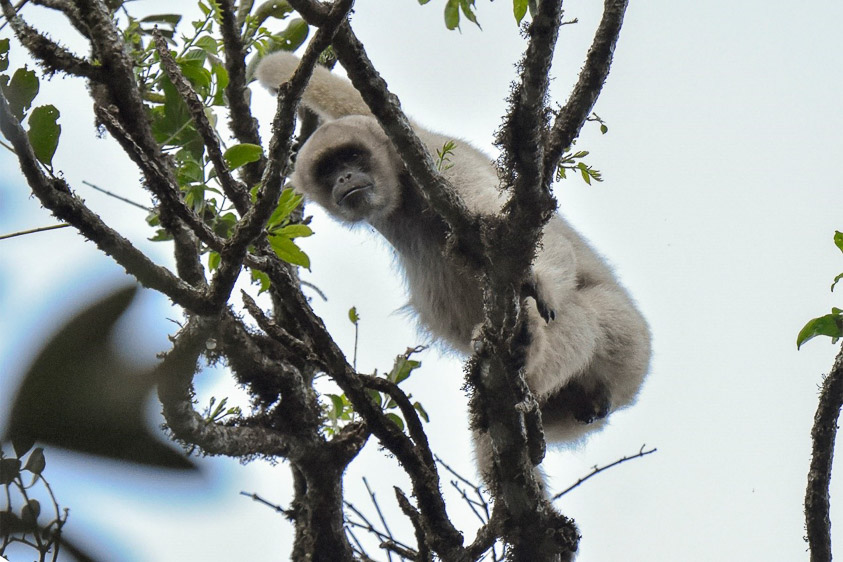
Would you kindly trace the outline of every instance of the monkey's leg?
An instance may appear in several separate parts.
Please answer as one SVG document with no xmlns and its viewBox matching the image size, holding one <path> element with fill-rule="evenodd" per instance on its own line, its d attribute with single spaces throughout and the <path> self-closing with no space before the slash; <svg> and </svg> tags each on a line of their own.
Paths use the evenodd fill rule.
<svg viewBox="0 0 843 562">
<path fill-rule="evenodd" d="M 586 368 L 557 390 L 548 394 L 541 402 L 544 425 L 564 432 L 575 431 L 574 424 L 593 424 L 616 410 L 632 403 L 637 395 L 648 367 L 650 352 L 650 339 L 648 327 L 626 294 L 620 287 L 606 284 L 579 290 L 579 297 L 593 313 L 599 328 L 593 355 Z M 583 432 L 591 428 L 582 428 Z"/>
</svg>

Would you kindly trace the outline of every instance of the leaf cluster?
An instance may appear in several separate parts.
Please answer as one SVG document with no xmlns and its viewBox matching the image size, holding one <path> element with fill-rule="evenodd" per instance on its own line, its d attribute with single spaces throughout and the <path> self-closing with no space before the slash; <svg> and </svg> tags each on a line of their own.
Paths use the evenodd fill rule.
<svg viewBox="0 0 843 562">
<path fill-rule="evenodd" d="M 446 4 L 444 10 L 444 19 L 446 27 L 450 30 L 459 29 L 461 14 L 469 21 L 480 27 L 476 13 L 475 0 L 446 0 Z M 528 11 L 534 15 L 537 5 L 536 0 L 513 0 L 513 14 L 517 24 L 521 24 L 525 17 Z M 424 5 L 430 2 L 430 0 L 418 0 L 420 5 Z"/>
<path fill-rule="evenodd" d="M 0 487 L 5 488 L 5 505 L 0 512 L 0 556 L 4 555 L 11 546 L 17 544 L 24 545 L 37 552 L 41 560 L 46 560 L 49 554 L 55 560 L 62 545 L 62 527 L 67 523 L 68 511 L 62 512 L 43 474 L 46 467 L 44 449 L 40 447 L 32 448 L 34 442 L 15 440 L 12 444 L 15 455 L 7 457 L 0 449 Z M 50 516 L 43 512 L 41 502 L 31 496 L 39 484 L 47 491 L 54 508 L 54 515 Z M 38 522 L 47 518 L 47 522 Z"/>
<path fill-rule="evenodd" d="M 803 344 L 817 336 L 825 336 L 830 337 L 833 344 L 837 342 L 839 338 L 843 337 L 843 309 L 833 307 L 830 313 L 810 320 L 806 324 L 800 331 L 797 336 L 797 349 L 799 349 Z M 843 232 L 836 231 L 834 237 L 834 242 L 838 249 L 843 253 Z M 830 288 L 833 291 L 838 282 L 843 278 L 843 273 L 836 275 L 833 281 Z"/>
<path fill-rule="evenodd" d="M 556 181 L 567 179 L 567 171 L 574 171 L 579 172 L 583 180 L 589 185 L 591 185 L 592 180 L 599 182 L 603 181 L 601 172 L 586 164 L 582 159 L 589 155 L 589 151 L 578 151 L 574 152 L 566 152 L 561 158 L 556 170 Z"/>
<path fill-rule="evenodd" d="M 47 169 L 52 170 L 52 159 L 57 149 L 62 128 L 58 123 L 60 112 L 55 106 L 50 104 L 31 107 L 40 90 L 40 82 L 35 72 L 25 67 L 16 69 L 10 76 L 8 72 L 10 63 L 9 58 L 10 42 L 8 38 L 0 39 L 0 88 L 8 101 L 13 115 L 21 122 L 27 121 L 27 131 L 28 137 L 37 158 Z"/>
<path fill-rule="evenodd" d="M 172 156 L 176 166 L 176 178 L 186 204 L 201 217 L 218 237 L 230 238 L 239 219 L 233 202 L 227 200 L 211 158 L 184 97 L 163 70 L 161 58 L 151 37 L 153 23 L 179 49 L 171 52 L 180 72 L 189 82 L 199 101 L 205 108 L 206 117 L 213 127 L 217 122 L 216 110 L 228 107 L 225 92 L 230 79 L 221 54 L 223 43 L 217 30 L 221 17 L 217 3 L 198 2 L 203 17 L 191 22 L 191 30 L 173 42 L 181 16 L 177 14 L 161 14 L 135 19 L 130 16 L 124 35 L 127 44 L 132 46 L 132 55 L 136 63 L 136 74 L 145 102 L 155 140 Z M 273 50 L 298 48 L 308 36 L 308 26 L 300 19 L 293 18 L 285 31 L 273 34 L 263 24 L 269 18 L 287 18 L 292 10 L 285 2 L 267 2 L 253 13 L 245 16 L 243 38 L 246 48 L 261 53 Z M 301 204 L 301 198 L 286 190 L 267 226 L 269 244 L 279 258 L 292 264 L 310 268 L 310 259 L 294 242 L 295 238 L 308 236 L 313 233 L 306 224 L 292 224 L 291 214 Z M 238 143 L 225 148 L 223 157 L 229 172 L 265 158 L 262 147 L 252 143 Z M 157 229 L 151 241 L 172 241 L 172 234 L 162 226 L 157 208 L 147 218 L 148 224 Z M 220 265 L 220 254 L 203 246 L 201 253 L 208 253 L 208 267 L 212 272 Z M 269 279 L 265 273 L 253 269 L 252 276 L 262 292 L 268 289 Z M 253 203 L 260 185 L 250 186 Z"/>
<path fill-rule="evenodd" d="M 356 420 L 357 415 L 351 403 L 345 394 L 325 394 L 331 402 L 324 409 L 328 424 L 326 428 L 329 435 L 335 434 L 346 424 Z M 421 366 L 421 361 L 411 359 L 412 355 L 426 349 L 422 346 L 412 348 L 408 348 L 404 353 L 397 356 L 389 372 L 385 373 L 380 377 L 398 386 L 410 377 L 413 372 Z M 386 392 L 368 388 L 369 397 L 378 408 L 386 413 L 386 417 L 403 431 L 405 424 L 398 405 Z M 418 414 L 425 422 L 429 422 L 429 416 L 420 402 L 416 401 L 411 404 Z M 349 312 L 350 319 L 356 324 L 360 319 L 353 307 Z M 412 398 L 412 394 L 407 394 L 407 399 Z M 376 369 L 374 376 L 379 376 Z"/>
</svg>

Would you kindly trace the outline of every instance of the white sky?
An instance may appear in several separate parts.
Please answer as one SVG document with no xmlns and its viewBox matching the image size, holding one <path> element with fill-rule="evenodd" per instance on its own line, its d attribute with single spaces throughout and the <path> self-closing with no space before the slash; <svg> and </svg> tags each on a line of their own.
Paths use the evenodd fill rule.
<svg viewBox="0 0 843 562">
<path fill-rule="evenodd" d="M 637 406 L 613 416 L 611 426 L 576 450 L 550 452 L 545 465 L 552 486 L 561 490 L 597 464 L 606 464 L 647 444 L 660 450 L 597 477 L 560 500 L 557 507 L 576 520 L 583 536 L 579 561 L 806 560 L 802 508 L 817 384 L 831 365 L 837 348 L 818 338 L 796 352 L 795 337 L 804 322 L 842 303 L 827 287 L 843 265 L 831 235 L 842 227 L 843 189 L 841 184 L 843 59 L 839 34 L 843 5 L 814 1 L 798 5 L 758 1 L 697 3 L 651 0 L 630 6 L 609 80 L 595 110 L 609 123 L 608 136 L 588 126 L 577 148 L 591 150 L 589 163 L 604 173 L 605 182 L 589 187 L 575 177 L 556 187 L 562 212 L 606 255 L 649 319 L 655 339 L 652 370 Z M 286 506 L 290 498 L 287 467 L 211 459 L 200 481 L 149 473 L 125 474 L 90 464 L 88 458 L 48 451 L 47 474 L 63 506 L 71 507 L 69 529 L 93 540 L 106 559 L 123 561 L 230 560 L 286 560 L 291 540 L 290 525 L 271 511 L 237 494 L 244 489 Z M 462 34 L 446 31 L 441 18 L 442 0 L 421 7 L 414 0 L 359 1 L 353 23 L 375 63 L 412 117 L 431 128 L 466 138 L 489 151 L 523 42 L 510 15 L 511 1 L 477 2 L 483 32 L 464 21 Z M 123 278 L 119 269 L 76 234 L 63 230 L 0 242 L 0 378 L 20 375 L 38 340 L 67 314 Z M 393 356 L 419 341 L 411 320 L 395 312 L 405 301 L 388 246 L 363 229 L 348 232 L 312 209 L 317 236 L 305 241 L 314 269 L 303 277 L 326 291 L 331 301 L 314 303 L 342 346 L 350 352 L 354 335 L 345 313 L 354 304 L 362 316 L 359 366 L 364 370 L 389 368 Z M 91 111 L 82 84 L 57 78 L 45 86 L 38 103 L 56 103 L 62 110 L 63 142 L 54 161 L 70 182 L 106 220 L 127 232 L 157 259 L 166 261 L 167 246 L 146 243 L 142 213 L 82 187 L 84 179 L 143 201 L 137 174 L 111 142 L 93 140 Z M 430 350 L 407 387 L 432 415 L 428 429 L 435 449 L 456 468 L 473 474 L 459 361 Z M 564 102 L 599 18 L 600 2 L 569 1 L 567 14 L 581 23 L 563 28 L 554 67 L 553 99 Z M 392 512 L 392 484 L 408 488 L 399 467 L 372 442 L 345 479 L 350 499 L 373 515 L 360 477 L 366 475 L 384 507 Z M 49 216 L 31 199 L 10 155 L 1 161 L 9 170 L 0 188 L 0 232 L 50 224 Z M 167 302 L 149 293 L 130 336 L 151 353 L 166 348 Z M 836 462 L 831 520 L 843 525 L 841 463 Z M 267 136 L 273 99 L 256 90 L 253 102 Z M 203 395 L 229 393 L 222 373 L 201 376 Z M 453 498 L 449 507 L 471 541 L 474 517 Z M 410 540 L 406 524 L 395 514 L 389 524 Z M 38 11 L 31 21 L 48 30 L 53 19 Z M 843 538 L 834 544 L 837 557 L 843 556 Z M 161 4 L 150 2 L 149 12 L 162 12 Z"/>
</svg>

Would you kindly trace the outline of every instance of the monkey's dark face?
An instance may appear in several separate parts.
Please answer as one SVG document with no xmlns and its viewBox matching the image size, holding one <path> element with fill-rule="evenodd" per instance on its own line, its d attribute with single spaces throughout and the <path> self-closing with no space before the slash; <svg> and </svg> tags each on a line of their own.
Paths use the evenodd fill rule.
<svg viewBox="0 0 843 562">
<path fill-rule="evenodd" d="M 344 210 L 343 214 L 358 216 L 365 219 L 373 202 L 373 197 L 376 187 L 374 178 L 371 172 L 371 159 L 367 150 L 360 146 L 348 145 L 337 148 L 329 154 L 324 155 L 316 165 L 316 176 L 323 189 L 330 194 L 331 201 L 338 208 Z"/>
<path fill-rule="evenodd" d="M 403 166 L 374 119 L 370 117 L 352 116 L 326 123 L 316 131 L 299 151 L 293 183 L 300 192 L 319 204 L 337 218 L 350 222 L 366 221 L 373 224 L 386 217 L 399 205 L 401 196 L 398 178 Z"/>
</svg>

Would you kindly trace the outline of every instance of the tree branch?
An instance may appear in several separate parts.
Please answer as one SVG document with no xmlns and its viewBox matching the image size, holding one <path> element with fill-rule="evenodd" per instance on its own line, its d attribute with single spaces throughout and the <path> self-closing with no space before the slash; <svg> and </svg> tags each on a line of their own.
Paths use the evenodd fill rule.
<svg viewBox="0 0 843 562">
<path fill-rule="evenodd" d="M 39 5 L 62 12 L 68 18 L 71 23 L 84 37 L 89 38 L 89 31 L 86 26 L 80 15 L 77 7 L 69 0 L 32 0 L 33 4 Z"/>
<path fill-rule="evenodd" d="M 270 456 L 287 456 L 290 450 L 289 441 L 281 434 L 266 428 L 230 427 L 207 421 L 193 409 L 192 379 L 197 369 L 197 362 L 217 324 L 216 318 L 194 316 L 174 339 L 174 346 L 164 357 L 155 374 L 158 384 L 158 394 L 168 426 L 178 439 L 200 446 L 208 455 L 247 456 L 258 454 Z"/>
<path fill-rule="evenodd" d="M 164 267 L 158 266 L 133 246 L 131 242 L 109 227 L 79 199 L 74 196 L 64 180 L 47 178 L 42 171 L 24 130 L 11 113 L 5 97 L 0 92 L 0 129 L 14 147 L 23 172 L 32 191 L 47 208 L 60 220 L 71 224 L 84 236 L 95 243 L 101 250 L 112 258 L 143 285 L 167 295 L 181 306 L 200 313 L 209 309 L 204 295 L 174 275 Z"/>
<path fill-rule="evenodd" d="M 262 232 L 265 224 L 274 210 L 283 187 L 292 146 L 296 109 L 321 51 L 328 46 L 336 30 L 353 4 L 353 0 L 340 0 L 333 7 L 329 23 L 318 31 L 306 49 L 299 67 L 289 81 L 279 88 L 277 111 L 273 121 L 273 134 L 268 147 L 269 162 L 264 172 L 256 202 L 236 225 L 233 235 L 220 252 L 222 260 L 211 285 L 210 296 L 211 301 L 222 307 L 228 299 L 249 246 Z"/>
<path fill-rule="evenodd" d="M 576 84 L 565 105 L 557 115 L 550 136 L 545 147 L 544 172 L 546 177 L 552 178 L 563 152 L 572 145 L 586 119 L 591 112 L 601 91 L 610 69 L 614 51 L 621 29 L 628 0 L 605 0 L 603 16 L 597 30 Z"/>
<path fill-rule="evenodd" d="M 410 436 L 415 443 L 415 448 L 422 461 L 426 464 L 429 470 L 435 471 L 435 462 L 427 437 L 416 410 L 404 392 L 397 385 L 386 379 L 374 376 L 359 374 L 358 376 L 365 386 L 386 393 L 397 404 L 405 419 Z"/>
<path fill-rule="evenodd" d="M 250 100 L 250 92 L 247 87 L 246 76 L 245 54 L 232 0 L 218 0 L 221 17 L 220 30 L 222 35 L 225 54 L 225 67 L 229 77 L 229 82 L 225 89 L 229 107 L 229 127 L 239 142 L 262 146 L 257 120 L 251 115 Z M 259 182 L 266 164 L 266 158 L 262 155 L 260 161 L 245 165 L 243 179 L 250 188 Z"/>
<path fill-rule="evenodd" d="M 832 464 L 838 419 L 843 403 L 843 348 L 841 348 L 830 373 L 824 379 L 820 393 L 819 402 L 812 429 L 812 457 L 809 470 L 805 501 L 807 540 L 811 553 L 810 562 L 827 562 L 832 559 L 831 540 L 831 530 L 829 489 L 831 480 Z"/>
<path fill-rule="evenodd" d="M 190 84 L 185 78 L 176 62 L 172 56 L 166 42 L 157 27 L 153 32 L 157 52 L 161 60 L 161 65 L 168 77 L 175 87 L 181 97 L 185 102 L 195 127 L 202 139 L 205 146 L 207 155 L 213 166 L 225 194 L 234 204 L 238 212 L 241 216 L 246 213 L 251 204 L 250 197 L 247 188 L 233 177 L 225 162 L 217 134 L 207 117 L 204 104 L 199 98 Z"/>
<path fill-rule="evenodd" d="M 521 276 L 533 260 L 542 229 L 556 209 L 556 202 L 550 192 L 550 183 L 553 176 L 547 176 L 542 168 L 543 150 L 548 127 L 546 105 L 550 67 L 562 17 L 561 0 L 547 0 L 540 3 L 529 29 L 530 40 L 525 54 L 520 64 L 521 70 L 520 81 L 510 96 L 510 108 L 497 138 L 497 144 L 502 150 L 499 166 L 505 184 L 512 187 L 511 198 L 504 208 L 508 232 L 501 237 L 508 242 L 506 250 L 497 251 L 498 257 L 510 256 L 520 260 L 522 264 L 509 264 L 503 270 L 513 272 L 516 277 Z"/>
<path fill-rule="evenodd" d="M 9 0 L 0 0 L 4 16 L 10 23 L 16 35 L 21 42 L 32 54 L 36 59 L 40 61 L 49 72 L 61 71 L 68 74 L 85 77 L 100 82 L 102 78 L 101 68 L 96 67 L 86 60 L 75 55 L 68 50 L 51 40 L 24 21 L 21 16 L 17 14 L 14 7 Z"/>
</svg>

